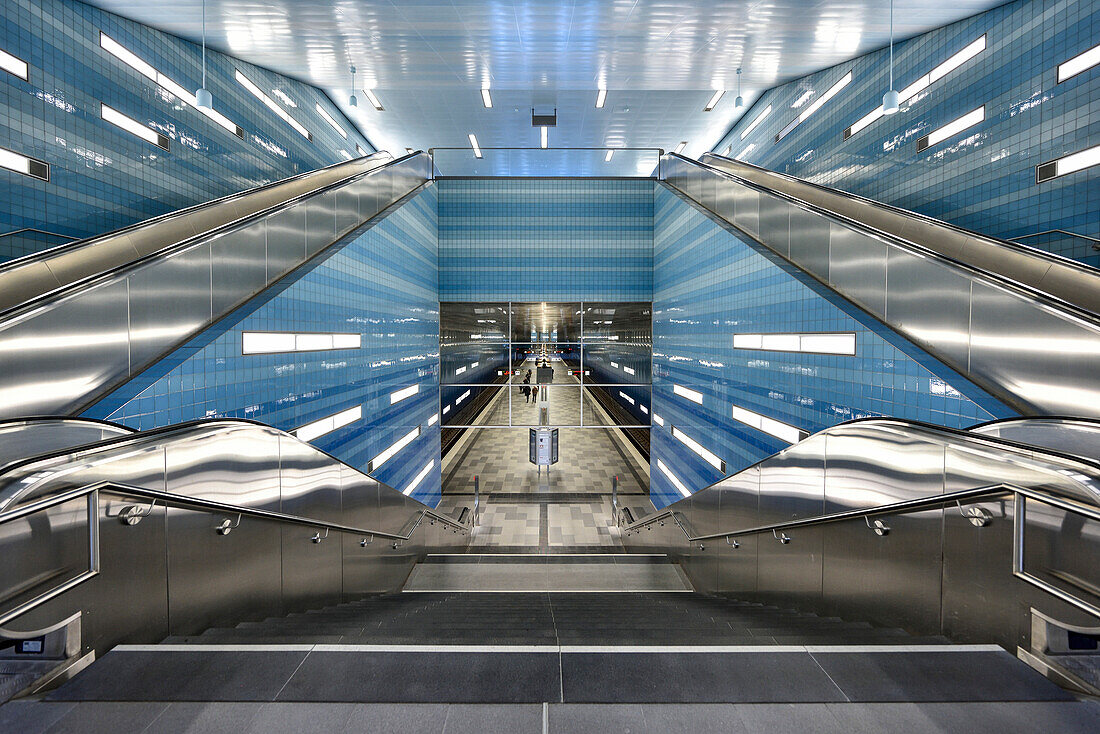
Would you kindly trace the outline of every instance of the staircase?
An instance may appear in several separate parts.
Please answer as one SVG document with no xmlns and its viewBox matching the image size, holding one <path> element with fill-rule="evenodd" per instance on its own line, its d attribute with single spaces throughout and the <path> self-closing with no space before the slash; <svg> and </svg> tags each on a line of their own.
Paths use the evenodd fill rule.
<svg viewBox="0 0 1100 734">
<path fill-rule="evenodd" d="M 539 732 L 796 731 L 1095 731 L 1100 730 L 1100 705 L 1078 701 L 997 646 L 952 644 L 940 637 L 915 637 L 894 629 L 684 590 L 607 590 L 616 568 L 635 581 L 682 579 L 681 570 L 662 556 L 472 556 L 431 556 L 411 574 L 405 590 L 311 611 L 208 630 L 197 636 L 168 638 L 161 645 L 122 645 L 40 701 L 17 701 L 0 708 L 0 731 L 17 731 L 33 722 L 56 721 L 53 729 L 38 727 L 35 731 L 70 731 L 82 714 L 124 729 L 140 718 L 149 731 L 295 731 L 323 729 L 356 731 Z M 482 579 L 492 589 L 522 579 L 524 565 L 533 589 L 484 591 L 452 587 Z M 588 589 L 548 589 L 567 576 Z M 638 567 L 655 572 L 637 576 Z"/>
</svg>

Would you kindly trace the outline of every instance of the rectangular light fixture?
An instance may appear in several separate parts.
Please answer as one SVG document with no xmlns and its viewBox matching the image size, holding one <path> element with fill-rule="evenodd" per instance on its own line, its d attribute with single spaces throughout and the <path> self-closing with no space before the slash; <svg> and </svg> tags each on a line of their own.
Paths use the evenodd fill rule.
<svg viewBox="0 0 1100 734">
<path fill-rule="evenodd" d="M 724 94 L 724 90 L 716 90 L 703 109 L 704 112 L 708 112 L 713 110 Z"/>
<path fill-rule="evenodd" d="M 986 37 L 984 34 L 977 39 L 936 67 L 930 72 L 922 76 L 907 87 L 899 92 L 899 104 L 903 104 L 928 87 L 932 83 L 943 77 L 983 51 L 986 47 Z M 845 140 L 856 134 L 885 115 L 881 104 L 844 131 L 843 136 Z"/>
<path fill-rule="evenodd" d="M 49 164 L 0 147 L 0 167 L 25 175 L 45 181 L 49 181 Z"/>
<path fill-rule="evenodd" d="M 772 106 L 768 105 L 740 134 L 740 139 L 743 140 L 772 112 Z"/>
<path fill-rule="evenodd" d="M 235 70 L 235 77 L 237 81 L 275 113 L 281 119 L 297 131 L 304 137 L 312 141 L 312 134 L 296 120 L 282 107 L 272 99 L 265 93 L 254 83 L 238 70 Z"/>
<path fill-rule="evenodd" d="M 603 108 L 605 104 L 607 93 L 607 89 L 600 88 L 598 90 L 595 105 L 596 108 Z"/>
<path fill-rule="evenodd" d="M 1058 82 L 1059 84 L 1095 66 L 1100 63 L 1100 45 L 1097 45 L 1059 65 L 1057 70 Z"/>
<path fill-rule="evenodd" d="M 665 421 L 659 414 L 653 413 L 652 415 L 653 421 L 657 424 L 661 426 L 665 426 Z"/>
<path fill-rule="evenodd" d="M 649 408 L 644 405 L 640 405 L 639 407 L 643 413 L 648 414 L 649 412 Z"/>
<path fill-rule="evenodd" d="M 619 391 L 619 396 L 621 397 L 633 405 L 637 402 L 631 397 L 622 391 Z"/>
<path fill-rule="evenodd" d="M 408 387 L 400 389 L 391 393 L 390 396 L 390 404 L 392 405 L 419 393 L 419 384 L 415 384 Z"/>
<path fill-rule="evenodd" d="M 796 443 L 805 437 L 806 433 L 795 427 L 744 408 L 732 406 L 732 419 L 792 444 Z"/>
<path fill-rule="evenodd" d="M 985 105 L 982 106 L 933 131 L 917 140 L 917 153 L 921 152 L 985 120 Z"/>
<path fill-rule="evenodd" d="M 164 150 L 169 152 L 169 139 L 138 121 L 123 114 L 105 104 L 101 104 L 101 117 L 106 121 Z"/>
<path fill-rule="evenodd" d="M 635 375 L 635 370 L 632 368 L 628 366 L 624 366 L 623 369 L 624 372 L 629 375 Z"/>
<path fill-rule="evenodd" d="M 375 94 L 371 89 L 363 89 L 364 93 L 370 103 L 376 110 L 380 111 L 384 111 L 384 108 Z"/>
<path fill-rule="evenodd" d="M 361 345 L 361 335 L 357 333 L 303 333 L 281 332 L 242 332 L 242 354 L 262 354 L 296 352 L 319 351 L 342 349 L 358 349 Z"/>
<path fill-rule="evenodd" d="M 338 152 L 339 152 L 344 159 L 349 161 L 353 160 L 353 156 L 347 151 L 341 148 Z"/>
<path fill-rule="evenodd" d="M 442 414 L 445 415 L 451 410 L 451 406 L 447 404 L 442 410 Z"/>
<path fill-rule="evenodd" d="M 605 156 L 605 162 L 609 162 L 611 161 L 614 154 L 614 150 L 612 149 L 608 149 Z"/>
<path fill-rule="evenodd" d="M 614 361 L 611 361 L 610 363 L 611 367 L 615 368 L 619 368 L 620 364 Z"/>
<path fill-rule="evenodd" d="M 688 141 L 681 141 L 674 150 L 674 154 L 681 154 L 686 147 Z"/>
<path fill-rule="evenodd" d="M 215 110 L 198 106 L 195 95 L 153 67 L 120 44 L 101 32 L 100 37 L 100 45 L 105 50 L 154 82 L 173 95 L 212 120 L 226 130 L 242 139 L 244 139 L 244 130 Z"/>
<path fill-rule="evenodd" d="M 368 473 L 372 473 L 406 446 L 420 436 L 422 427 L 418 426 L 401 437 L 395 442 L 372 459 L 368 465 Z"/>
<path fill-rule="evenodd" d="M 474 362 L 470 364 L 470 368 L 473 369 L 478 367 L 480 363 L 481 362 Z"/>
<path fill-rule="evenodd" d="M 348 133 L 339 124 L 319 103 L 315 103 L 315 107 L 317 111 L 325 121 L 337 131 L 343 138 L 348 139 Z"/>
<path fill-rule="evenodd" d="M 361 157 L 365 156 L 366 154 L 365 150 L 358 144 L 356 144 L 356 150 L 357 154 Z"/>
<path fill-rule="evenodd" d="M 427 420 L 427 425 L 431 426 L 438 422 L 439 418 L 439 413 L 435 413 Z"/>
<path fill-rule="evenodd" d="M 468 368 L 465 365 L 460 367 L 455 370 L 455 374 L 456 376 L 462 374 L 466 372 Z"/>
<path fill-rule="evenodd" d="M 741 161 L 751 153 L 756 148 L 756 144 L 752 143 L 747 146 L 736 156 L 735 160 Z"/>
<path fill-rule="evenodd" d="M 293 431 L 294 435 L 300 440 L 308 442 L 359 420 L 362 416 L 362 406 L 360 405 L 308 424 Z"/>
<path fill-rule="evenodd" d="M 411 148 L 407 147 L 405 148 L 406 154 L 411 155 L 415 153 L 415 151 Z"/>
<path fill-rule="evenodd" d="M 774 139 L 776 143 L 791 132 L 801 123 L 807 119 L 822 107 L 852 81 L 853 77 L 852 72 L 849 71 L 816 100 L 812 103 L 778 133 Z"/>
<path fill-rule="evenodd" d="M 675 394 L 690 400 L 698 404 L 702 404 L 703 400 L 703 396 L 702 393 L 682 386 L 674 383 L 673 388 L 674 395 Z"/>
<path fill-rule="evenodd" d="M 470 133 L 468 136 L 474 154 L 476 158 L 481 159 L 483 156 L 477 140 L 474 134 Z"/>
<path fill-rule="evenodd" d="M 1100 164 L 1100 145 L 1098 145 L 1037 166 L 1036 182 L 1039 183 L 1082 170 Z"/>
<path fill-rule="evenodd" d="M 671 430 L 673 437 L 677 439 L 691 450 L 702 458 L 709 464 L 725 475 L 725 463 L 716 455 L 704 447 L 677 427 L 673 426 Z"/>
<path fill-rule="evenodd" d="M 548 127 L 544 126 L 540 128 L 541 132 L 540 136 L 541 138 L 541 147 L 545 150 L 548 146 Z"/>
<path fill-rule="evenodd" d="M 435 460 L 431 459 L 424 467 L 413 479 L 407 487 L 403 491 L 404 496 L 409 496 L 431 471 L 435 464 Z"/>
<path fill-rule="evenodd" d="M 845 355 L 856 355 L 856 335 L 852 333 L 806 333 L 758 334 L 742 333 L 733 335 L 733 345 L 735 349 L 762 350 Z"/>
<path fill-rule="evenodd" d="M 683 483 L 679 478 L 675 476 L 667 466 L 659 458 L 657 461 L 657 467 L 668 479 L 681 494 L 682 496 L 686 498 L 691 496 L 691 492 Z"/>
<path fill-rule="evenodd" d="M 27 63 L 16 57 L 0 49 L 0 68 L 24 80 L 28 80 L 28 67 Z"/>
<path fill-rule="evenodd" d="M 482 100 L 485 108 L 492 108 L 493 106 L 489 88 L 483 88 L 481 91 Z"/>
<path fill-rule="evenodd" d="M 471 395 L 471 390 L 467 390 L 454 401 L 456 406 L 461 403 Z"/>
</svg>

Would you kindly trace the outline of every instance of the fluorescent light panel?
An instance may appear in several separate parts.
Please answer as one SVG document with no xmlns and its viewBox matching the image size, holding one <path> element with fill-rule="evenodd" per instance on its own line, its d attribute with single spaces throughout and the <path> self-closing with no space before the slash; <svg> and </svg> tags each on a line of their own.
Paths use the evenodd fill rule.
<svg viewBox="0 0 1100 734">
<path fill-rule="evenodd" d="M 361 335 L 357 333 L 300 333 L 278 332 L 242 332 L 242 354 L 256 354 L 319 351 L 342 349 L 358 349 L 361 345 Z"/>
<path fill-rule="evenodd" d="M 347 139 L 348 135 L 346 131 L 339 124 L 319 103 L 315 103 L 315 107 L 317 111 L 325 121 L 337 131 L 343 138 Z"/>
<path fill-rule="evenodd" d="M 983 35 L 952 56 L 928 73 L 919 78 L 899 93 L 899 103 L 905 103 L 932 83 L 943 77 L 983 51 L 986 47 L 986 36 Z M 883 107 L 879 106 L 866 115 L 844 131 L 844 140 L 856 134 L 884 116 Z"/>
<path fill-rule="evenodd" d="M 691 496 L 691 492 L 683 483 L 679 478 L 675 476 L 667 466 L 659 458 L 657 461 L 657 467 L 668 479 L 681 494 L 682 496 L 686 498 Z"/>
<path fill-rule="evenodd" d="M 493 107 L 490 91 L 488 88 L 483 88 L 481 91 L 482 98 L 484 107 L 489 108 Z"/>
<path fill-rule="evenodd" d="M 369 462 L 368 473 L 371 473 L 375 471 L 406 446 L 420 436 L 421 429 L 418 425 L 416 428 L 404 435 Z"/>
<path fill-rule="evenodd" d="M 732 419 L 792 444 L 796 443 L 804 436 L 804 432 L 795 427 L 744 408 L 732 406 Z"/>
<path fill-rule="evenodd" d="M 674 383 L 673 388 L 674 394 L 679 395 L 692 401 L 698 404 L 702 404 L 703 400 L 703 396 L 702 393 L 682 386 Z"/>
<path fill-rule="evenodd" d="M 384 111 L 384 108 L 377 97 L 371 89 L 363 89 L 364 93 L 368 100 L 375 109 L 379 111 Z"/>
<path fill-rule="evenodd" d="M 215 122 L 220 126 L 235 135 L 243 139 L 244 135 L 243 129 L 218 112 L 212 109 L 198 107 L 194 94 L 175 82 L 105 34 L 101 32 L 100 37 L 100 44 L 103 49 L 115 56 L 129 66 L 150 79 L 169 92 Z"/>
<path fill-rule="evenodd" d="M 726 90 L 717 90 L 710 99 L 704 107 L 704 111 L 707 112 L 712 111 L 724 94 Z"/>
<path fill-rule="evenodd" d="M 653 413 L 652 416 L 654 422 L 661 426 L 665 426 L 665 421 L 659 414 Z"/>
<path fill-rule="evenodd" d="M 293 433 L 300 440 L 308 442 L 359 420 L 362 416 L 362 406 L 360 405 L 308 424 L 297 429 Z"/>
<path fill-rule="evenodd" d="M 24 80 L 28 80 L 28 67 L 27 63 L 16 57 L 0 49 L 0 68 Z"/>
<path fill-rule="evenodd" d="M 733 346 L 737 349 L 763 350 L 844 355 L 855 355 L 856 349 L 855 333 L 819 333 L 753 334 L 745 333 L 733 335 Z"/>
<path fill-rule="evenodd" d="M 636 373 L 634 369 L 628 366 L 623 366 L 623 370 L 626 374 L 633 375 Z"/>
<path fill-rule="evenodd" d="M 471 395 L 471 390 L 467 390 L 455 400 L 455 405 L 457 406 Z"/>
<path fill-rule="evenodd" d="M 542 125 L 541 130 L 541 147 L 545 149 L 548 147 L 548 127 Z"/>
<path fill-rule="evenodd" d="M 672 436 L 676 438 L 720 472 L 725 473 L 725 464 L 718 456 L 704 447 L 677 427 L 672 426 Z"/>
<path fill-rule="evenodd" d="M 985 120 L 985 107 L 984 105 L 935 130 L 917 141 L 917 152 L 920 152 L 941 142 Z"/>
<path fill-rule="evenodd" d="M 431 416 L 427 422 L 427 425 L 431 426 L 438 422 L 439 418 L 439 412 Z"/>
<path fill-rule="evenodd" d="M 0 148 L 0 167 L 15 172 L 45 181 L 49 181 L 49 164 L 23 155 L 7 149 Z"/>
<path fill-rule="evenodd" d="M 1037 166 L 1037 184 L 1045 181 L 1082 170 L 1100 164 L 1100 145 L 1098 145 L 1063 157 L 1047 163 Z"/>
<path fill-rule="evenodd" d="M 741 161 L 751 153 L 756 148 L 756 144 L 752 143 L 747 146 L 736 156 L 735 160 Z"/>
<path fill-rule="evenodd" d="M 419 393 L 419 384 L 415 384 L 408 387 L 400 389 L 391 393 L 390 396 L 390 404 L 392 405 Z"/>
<path fill-rule="evenodd" d="M 772 112 L 772 106 L 768 105 L 750 124 L 747 128 L 740 133 L 740 139 L 743 140 Z"/>
<path fill-rule="evenodd" d="M 1058 78 L 1058 83 L 1065 81 L 1095 66 L 1100 63 L 1100 45 L 1097 45 L 1059 65 L 1057 70 Z"/>
<path fill-rule="evenodd" d="M 169 141 L 167 137 L 160 134 L 138 121 L 104 104 L 101 104 L 101 117 L 106 121 L 166 151 L 169 151 Z"/>
<path fill-rule="evenodd" d="M 681 141 L 674 150 L 674 153 L 679 154 L 683 152 L 687 145 L 687 141 Z"/>
<path fill-rule="evenodd" d="M 595 103 L 595 108 L 603 108 L 605 104 L 607 94 L 607 90 L 602 88 L 598 90 L 598 91 Z"/>
<path fill-rule="evenodd" d="M 476 158 L 481 159 L 483 156 L 477 140 L 474 134 L 470 133 L 468 136 L 473 151 Z"/>
<path fill-rule="evenodd" d="M 614 150 L 613 149 L 609 149 L 606 153 L 605 158 L 605 162 L 609 162 L 611 161 L 614 154 Z"/>
<path fill-rule="evenodd" d="M 238 70 L 235 70 L 235 76 L 236 80 L 262 102 L 278 116 L 284 121 L 309 140 L 312 140 L 312 134 L 264 92 L 254 83 Z"/>
<path fill-rule="evenodd" d="M 853 76 L 851 71 L 849 71 L 816 100 L 812 103 L 778 133 L 773 140 L 777 143 L 796 128 L 799 124 L 807 119 L 823 106 L 852 81 Z"/>
<path fill-rule="evenodd" d="M 416 488 L 426 477 L 431 471 L 435 464 L 434 459 L 429 461 L 427 465 L 415 476 L 409 485 L 403 490 L 403 494 L 407 496 L 411 494 Z"/>
<path fill-rule="evenodd" d="M 631 405 L 637 404 L 635 400 L 624 392 L 619 390 L 619 396 L 628 401 Z"/>
</svg>

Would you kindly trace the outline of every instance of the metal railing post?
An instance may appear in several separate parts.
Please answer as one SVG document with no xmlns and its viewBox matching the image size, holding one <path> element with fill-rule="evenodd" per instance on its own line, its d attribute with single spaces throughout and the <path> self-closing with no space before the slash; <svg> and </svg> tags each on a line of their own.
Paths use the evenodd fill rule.
<svg viewBox="0 0 1100 734">
<path fill-rule="evenodd" d="M 480 508 L 480 501 L 479 478 L 476 474 L 474 477 L 474 492 L 475 496 L 474 505 L 474 511 L 472 521 L 474 527 L 478 526 L 479 522 Z"/>
<path fill-rule="evenodd" d="M 614 522 L 616 526 L 620 526 L 620 517 L 618 509 L 618 499 L 617 495 L 618 489 L 618 476 L 614 474 L 612 484 L 612 506 Z"/>
</svg>

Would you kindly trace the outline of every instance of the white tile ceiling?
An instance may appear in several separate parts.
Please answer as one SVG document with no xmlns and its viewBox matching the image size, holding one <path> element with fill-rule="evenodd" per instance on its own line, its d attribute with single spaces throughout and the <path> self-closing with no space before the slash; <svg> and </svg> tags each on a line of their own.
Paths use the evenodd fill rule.
<svg viewBox="0 0 1100 734">
<path fill-rule="evenodd" d="M 746 108 L 765 89 L 887 44 L 889 0 L 756 0 L 728 2 L 673 2 L 662 0 L 207 0 L 207 35 L 210 47 L 324 88 L 377 147 L 391 150 L 468 145 L 467 134 L 474 131 L 481 146 L 538 146 L 538 131 L 530 126 L 530 108 L 558 110 L 558 127 L 550 132 L 550 146 L 652 146 L 670 149 L 687 139 L 686 155 L 697 156 L 716 143 L 744 110 L 734 110 L 737 66 L 742 66 Z M 93 5 L 197 42 L 201 34 L 201 0 L 90 0 Z M 895 0 L 895 37 L 906 38 L 1002 4 L 1000 0 Z M 377 112 L 359 92 L 360 107 L 347 106 L 351 63 L 358 67 L 357 86 L 373 88 L 386 110 Z M 711 113 L 701 111 L 715 89 L 730 90 Z M 598 87 L 610 89 L 604 110 L 593 107 Z M 482 107 L 480 88 L 492 89 L 493 110 Z"/>
</svg>

